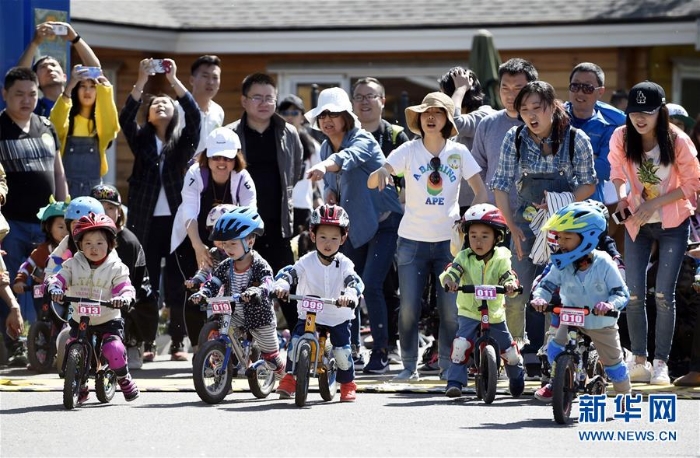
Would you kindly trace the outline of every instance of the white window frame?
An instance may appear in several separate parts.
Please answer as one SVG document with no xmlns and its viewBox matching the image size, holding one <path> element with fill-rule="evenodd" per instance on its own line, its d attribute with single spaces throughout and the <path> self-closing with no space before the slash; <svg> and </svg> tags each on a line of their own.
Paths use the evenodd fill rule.
<svg viewBox="0 0 700 458">
<path fill-rule="evenodd" d="M 682 105 L 681 96 L 682 81 L 687 78 L 700 79 L 700 59 L 692 58 L 678 58 L 673 60 L 673 69 L 672 78 L 673 90 L 669 101 L 667 97 L 667 102 L 674 102 Z"/>
</svg>

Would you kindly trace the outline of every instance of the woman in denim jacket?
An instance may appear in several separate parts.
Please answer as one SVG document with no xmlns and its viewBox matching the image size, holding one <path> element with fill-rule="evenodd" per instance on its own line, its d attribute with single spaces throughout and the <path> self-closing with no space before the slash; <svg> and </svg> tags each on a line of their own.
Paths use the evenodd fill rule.
<svg viewBox="0 0 700 458">
<path fill-rule="evenodd" d="M 359 311 L 354 319 L 351 334 L 356 369 L 363 369 L 367 373 L 384 373 L 388 368 L 388 320 L 386 304 L 383 292 L 383 284 L 395 254 L 398 227 L 402 214 L 402 208 L 395 188 L 391 186 L 383 192 L 368 189 L 366 183 L 370 174 L 384 165 L 385 159 L 380 146 L 369 132 L 361 129 L 347 93 L 342 88 L 329 88 L 320 93 L 317 107 L 304 115 L 314 128 L 322 131 L 328 137 L 321 147 L 321 162 L 308 170 L 307 177 L 314 181 L 324 179 L 327 203 L 341 205 L 347 212 L 353 224 L 349 234 L 349 242 L 343 245 L 345 254 L 351 259 L 365 286 L 364 296 L 368 311 L 373 342 L 372 353 L 369 363 L 365 366 L 357 353 L 359 346 Z"/>
</svg>

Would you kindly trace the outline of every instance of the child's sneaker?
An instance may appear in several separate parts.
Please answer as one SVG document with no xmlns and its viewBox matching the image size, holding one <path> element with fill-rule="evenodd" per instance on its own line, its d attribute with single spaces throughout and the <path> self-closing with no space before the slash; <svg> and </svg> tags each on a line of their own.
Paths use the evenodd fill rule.
<svg viewBox="0 0 700 458">
<path fill-rule="evenodd" d="M 651 370 L 652 368 L 651 364 L 647 360 L 642 364 L 633 362 L 629 370 L 630 382 L 638 382 L 649 383 L 651 379 L 652 374 Z"/>
<path fill-rule="evenodd" d="M 340 398 L 340 402 L 354 402 L 356 399 L 356 391 L 357 387 L 354 382 L 348 382 L 346 383 L 341 383 L 340 388 L 341 395 Z"/>
<path fill-rule="evenodd" d="M 546 384 L 546 385 L 535 391 L 534 396 L 539 401 L 546 403 L 551 403 L 553 395 L 551 388 L 551 384 Z"/>
<path fill-rule="evenodd" d="M 460 383 L 451 381 L 447 383 L 447 388 L 445 394 L 446 396 L 450 398 L 454 398 L 461 397 L 462 393 L 462 386 Z"/>
<path fill-rule="evenodd" d="M 520 377 L 509 379 L 509 392 L 513 398 L 518 398 L 523 393 L 525 386 L 524 375 L 521 375 Z"/>
<path fill-rule="evenodd" d="M 363 370 L 364 373 L 373 374 L 382 374 L 386 372 L 389 368 L 389 363 L 387 354 L 386 350 L 373 349 L 371 353 L 370 360 L 365 366 Z"/>
<path fill-rule="evenodd" d="M 126 401 L 129 402 L 135 400 L 139 395 L 139 390 L 137 386 L 129 374 L 125 377 L 118 379 L 118 383 Z"/>
<path fill-rule="evenodd" d="M 79 405 L 81 405 L 88 401 L 90 396 L 89 393 L 89 389 L 87 384 L 82 384 L 79 390 L 79 395 L 77 403 Z"/>
<path fill-rule="evenodd" d="M 655 385 L 667 385 L 671 384 L 670 379 L 668 372 L 668 366 L 663 360 L 655 359 L 653 361 L 653 374 L 650 379 L 650 384 Z"/>
<path fill-rule="evenodd" d="M 279 399 L 289 399 L 295 395 L 296 387 L 296 380 L 292 374 L 285 374 L 285 375 L 280 382 L 276 390 L 279 395 Z"/>
</svg>

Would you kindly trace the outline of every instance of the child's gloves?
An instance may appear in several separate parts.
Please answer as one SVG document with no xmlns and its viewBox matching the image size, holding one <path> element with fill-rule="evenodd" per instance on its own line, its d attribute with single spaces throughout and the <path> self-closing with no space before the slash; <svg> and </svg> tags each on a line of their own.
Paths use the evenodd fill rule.
<svg viewBox="0 0 700 458">
<path fill-rule="evenodd" d="M 131 299 L 130 298 L 120 297 L 113 297 L 111 301 L 112 305 L 115 309 L 120 309 L 126 307 L 131 303 Z"/>
<path fill-rule="evenodd" d="M 48 291 L 51 297 L 51 301 L 58 302 L 62 301 L 64 293 L 60 286 L 56 285 L 50 285 Z"/>
<path fill-rule="evenodd" d="M 203 293 L 199 292 L 192 294 L 189 299 L 192 303 L 197 304 L 203 300 L 205 299 L 205 295 Z"/>
<path fill-rule="evenodd" d="M 614 310 L 614 306 L 611 304 L 607 302 L 599 302 L 595 305 L 594 310 L 594 314 L 599 315 L 604 315 L 608 312 Z"/>
<path fill-rule="evenodd" d="M 530 301 L 530 305 L 537 311 L 540 312 L 544 312 L 548 304 L 548 303 L 545 299 L 541 298 L 535 298 Z"/>
</svg>

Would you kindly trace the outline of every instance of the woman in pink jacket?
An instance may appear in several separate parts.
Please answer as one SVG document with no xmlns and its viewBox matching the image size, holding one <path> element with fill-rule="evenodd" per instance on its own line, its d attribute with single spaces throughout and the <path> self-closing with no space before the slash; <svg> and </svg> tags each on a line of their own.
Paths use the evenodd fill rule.
<svg viewBox="0 0 700 458">
<path fill-rule="evenodd" d="M 636 357 L 630 368 L 630 377 L 633 382 L 648 382 L 659 385 L 670 384 L 667 364 L 674 332 L 675 320 L 675 289 L 689 234 L 689 218 L 694 212 L 696 192 L 700 189 L 700 170 L 694 145 L 688 136 L 670 123 L 663 88 L 656 83 L 645 81 L 634 86 L 629 93 L 626 124 L 615 131 L 610 141 L 611 178 L 620 198 L 616 212 L 632 214 L 623 221 L 626 229 L 624 257 L 627 268 L 627 283 L 630 290 L 630 301 L 627 307 L 627 318 L 632 352 Z M 656 310 L 655 347 L 653 365 L 647 361 L 646 272 L 654 240 L 658 243 L 660 265 L 656 276 L 655 293 Z"/>
</svg>

